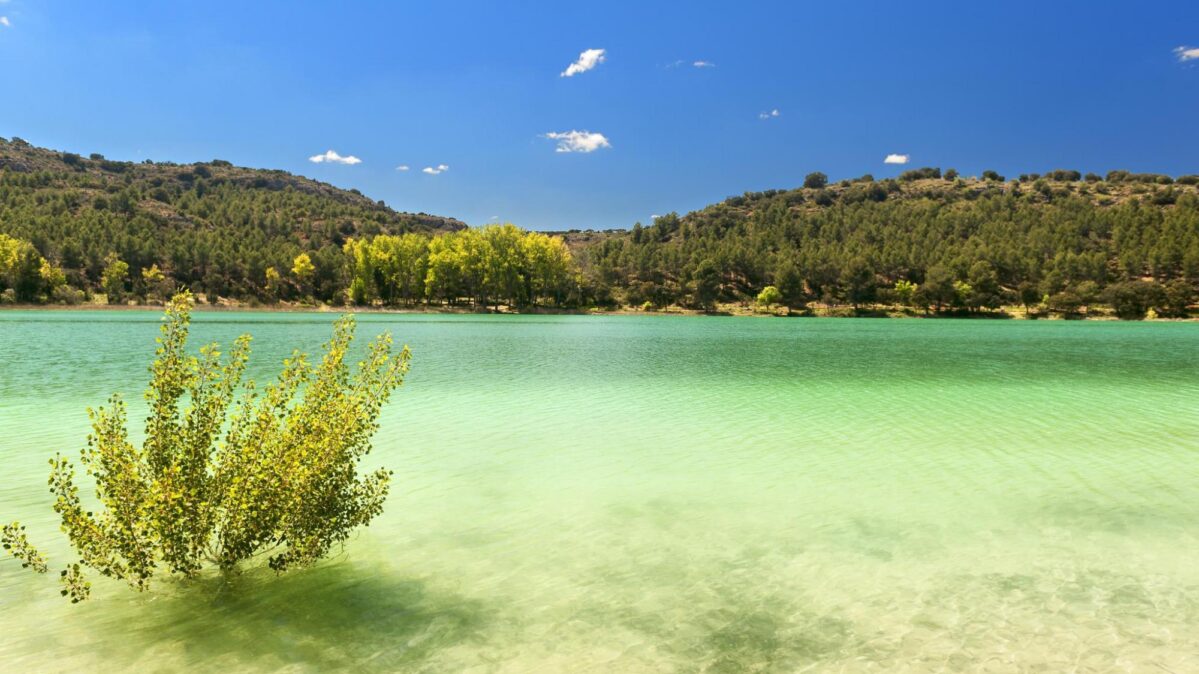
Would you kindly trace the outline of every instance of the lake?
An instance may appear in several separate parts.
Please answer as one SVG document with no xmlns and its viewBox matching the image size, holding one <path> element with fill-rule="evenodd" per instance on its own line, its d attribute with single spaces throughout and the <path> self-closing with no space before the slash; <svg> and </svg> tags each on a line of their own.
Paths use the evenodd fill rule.
<svg viewBox="0 0 1199 674">
<path fill-rule="evenodd" d="M 146 595 L 94 577 L 92 600 L 74 607 L 58 596 L 56 578 L 34 576 L 10 559 L 0 562 L 0 667 L 7 671 L 199 671 L 644 672 L 1199 671 L 1199 323 L 1145 323 L 601 316 L 367 315 L 359 317 L 361 338 L 389 330 L 415 353 L 411 374 L 384 414 L 371 461 L 397 471 L 386 512 L 329 561 L 279 578 L 253 568 L 226 585 L 209 576 L 188 585 L 160 583 Z M 69 561 L 45 484 L 54 451 L 77 454 L 89 432 L 85 408 L 124 393 L 137 431 L 159 317 L 155 312 L 0 311 L 0 522 L 21 518 L 56 570 Z M 264 383 L 294 346 L 315 352 L 329 335 L 334 314 L 198 313 L 192 343 L 255 335 L 250 376 Z"/>
</svg>

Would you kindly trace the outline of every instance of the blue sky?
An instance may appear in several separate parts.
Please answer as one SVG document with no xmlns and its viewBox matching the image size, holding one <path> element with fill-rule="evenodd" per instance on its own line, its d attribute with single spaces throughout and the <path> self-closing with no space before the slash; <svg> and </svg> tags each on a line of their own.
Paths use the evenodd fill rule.
<svg viewBox="0 0 1199 674">
<path fill-rule="evenodd" d="M 661 213 L 690 210 L 748 190 L 797 186 L 808 171 L 822 170 L 834 178 L 895 175 L 906 166 L 883 163 L 888 154 L 909 155 L 911 166 L 936 165 L 974 175 L 989 167 L 1008 175 L 1061 167 L 1100 172 L 1115 168 L 1176 174 L 1199 172 L 1199 50 L 1199 6 L 1199 2 L 737 2 L 486 3 L 482 2 L 83 2 L 63 0 L 0 0 L 0 136 L 19 136 L 39 145 L 119 159 L 193 161 L 221 158 L 243 165 L 283 169 L 359 190 L 398 209 L 450 215 L 476 225 L 498 219 L 537 229 L 626 227 Z M 585 50 L 597 50 L 579 73 L 561 75 Z M 330 150 L 359 163 L 310 162 Z"/>
</svg>

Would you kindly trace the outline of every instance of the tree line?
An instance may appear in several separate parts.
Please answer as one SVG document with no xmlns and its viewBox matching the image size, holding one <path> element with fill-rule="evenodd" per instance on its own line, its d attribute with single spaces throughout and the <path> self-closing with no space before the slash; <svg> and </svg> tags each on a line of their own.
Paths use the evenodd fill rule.
<svg viewBox="0 0 1199 674">
<path fill-rule="evenodd" d="M 1062 168 L 1009 180 L 990 169 L 974 179 L 936 167 L 913 168 L 892 179 L 859 178 L 832 182 L 820 171 L 809 174 L 798 189 L 746 193 L 683 216 L 671 214 L 627 230 L 563 233 L 561 238 L 505 225 L 471 229 L 451 219 L 397 212 L 360 194 L 276 171 L 241 169 L 219 160 L 190 165 L 117 162 L 39 149 L 15 139 L 0 144 L 0 302 L 73 303 L 101 293 L 111 302 L 162 300 L 183 286 L 211 300 L 409 306 L 420 303 L 489 307 L 680 307 L 709 311 L 729 303 L 751 304 L 769 287 L 778 293 L 778 304 L 800 309 L 814 304 L 855 309 L 898 304 L 929 313 L 985 313 L 1016 304 L 1030 310 L 1083 316 L 1102 304 L 1129 318 L 1154 310 L 1158 315 L 1186 316 L 1199 276 L 1199 177 L 1111 171 L 1102 176 Z"/>
<path fill-rule="evenodd" d="M 314 276 L 308 280 L 314 299 L 327 302 L 343 301 L 345 287 L 342 273 L 343 247 L 347 240 L 412 232 L 430 234 L 465 227 L 449 218 L 397 212 L 352 190 L 344 190 L 279 171 L 237 168 L 222 160 L 190 165 L 114 162 L 96 154 L 88 158 L 36 148 L 18 139 L 0 141 L 0 233 L 27 243 L 65 274 L 68 287 L 88 293 L 104 291 L 106 285 L 127 297 L 164 296 L 157 273 L 143 277 L 142 272 L 156 267 L 171 287 L 187 287 L 212 296 L 265 301 L 274 296 L 267 284 L 266 269 L 289 270 L 297 254 L 306 253 L 314 263 Z M 20 301 L 65 301 L 44 289 L 14 292 Z M 111 262 L 114 257 L 129 267 L 122 289 L 111 282 L 120 269 Z"/>
<path fill-rule="evenodd" d="M 550 305 L 560 307 L 577 306 L 581 300 L 578 272 L 571 253 L 561 238 L 522 230 L 510 224 L 463 230 L 431 237 L 412 233 L 399 236 L 380 235 L 370 239 L 352 240 L 345 245 L 349 272 L 348 299 L 355 304 L 381 303 L 390 306 L 432 302 L 456 305 L 467 303 L 481 307 Z"/>
<path fill-rule="evenodd" d="M 320 265 L 332 264 L 323 276 L 313 256 L 301 251 L 283 268 L 265 267 L 255 300 L 313 302 L 317 294 L 330 288 L 319 284 L 324 276 L 339 279 L 333 287 L 341 292 L 324 300 L 330 303 L 398 307 L 432 303 L 481 307 L 578 307 L 581 303 L 579 271 L 571 253 L 561 238 L 522 230 L 508 223 L 435 235 L 411 233 L 347 240 L 338 256 L 318 258 Z M 182 284 L 153 263 L 132 273 L 130 265 L 113 252 L 105 257 L 97 283 L 82 289 L 70 285 L 63 270 L 41 256 L 33 244 L 0 234 L 0 303 L 76 303 L 83 301 L 87 291 L 104 294 L 108 304 L 137 300 L 165 300 Z M 209 290 L 210 302 L 221 296 Z"/>
<path fill-rule="evenodd" d="M 1176 178 L 1114 171 L 1100 181 L 1068 170 L 1011 181 L 960 178 L 956 172 L 930 168 L 910 171 L 895 179 L 876 181 L 870 176 L 831 185 L 822 173 L 809 174 L 802 189 L 747 193 L 684 216 L 670 214 L 620 235 L 601 237 L 581 248 L 580 257 L 587 280 L 618 303 L 659 307 L 678 305 L 707 310 L 722 302 L 752 302 L 769 286 L 781 295 L 778 303 L 800 308 L 811 303 L 852 308 L 900 304 L 928 312 L 988 312 L 1008 304 L 1067 314 L 1083 314 L 1097 304 L 1111 305 L 1121 317 L 1136 317 L 1152 309 L 1162 315 L 1185 316 L 1199 281 L 1199 203 L 1193 175 Z"/>
</svg>

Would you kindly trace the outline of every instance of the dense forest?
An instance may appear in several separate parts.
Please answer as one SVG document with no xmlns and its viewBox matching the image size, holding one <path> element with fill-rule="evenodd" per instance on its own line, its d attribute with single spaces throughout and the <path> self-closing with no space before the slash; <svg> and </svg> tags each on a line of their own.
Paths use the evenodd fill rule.
<svg viewBox="0 0 1199 674">
<path fill-rule="evenodd" d="M 770 288 L 771 299 L 794 308 L 813 303 L 857 310 L 877 305 L 904 306 L 920 311 L 981 313 L 1012 305 L 1075 316 L 1099 304 L 1109 305 L 1122 317 L 1138 317 L 1151 309 L 1161 315 L 1183 316 L 1194 299 L 1199 273 L 1199 176 L 1170 176 L 1113 171 L 1101 176 L 1064 169 L 1007 180 L 990 170 L 980 179 L 959 177 L 956 171 L 925 168 L 905 172 L 896 179 L 876 181 L 870 176 L 830 184 L 822 173 L 810 174 L 801 188 L 744 194 L 682 217 L 671 214 L 627 232 L 566 232 L 592 286 L 629 305 L 713 307 L 719 302 L 746 302 Z"/>
<path fill-rule="evenodd" d="M 312 298 L 340 303 L 346 289 L 344 244 L 350 239 L 413 232 L 428 234 L 464 229 L 460 221 L 423 214 L 399 213 L 360 194 L 279 171 L 238 168 L 222 160 L 187 165 L 116 162 L 94 153 L 89 157 L 40 149 L 16 138 L 0 142 L 0 234 L 8 238 L 0 240 L 0 292 L 15 302 L 73 302 L 93 293 L 108 293 L 110 302 L 161 295 L 178 286 L 186 286 L 212 297 L 268 300 L 299 295 L 298 280 Z M 302 280 L 285 278 L 300 254 L 306 255 L 311 268 Z M 46 279 L 33 273 L 47 260 Z"/>
<path fill-rule="evenodd" d="M 470 230 L 454 219 L 396 212 L 359 194 L 279 171 L 238 168 L 220 160 L 188 165 L 119 162 L 45 150 L 16 139 L 0 142 L 0 303 L 134 302 L 160 300 L 181 285 L 203 294 L 209 300 L 408 306 L 419 304 L 509 307 L 688 309 L 711 311 L 756 304 L 866 314 L 885 307 L 919 313 L 991 315 L 1006 307 L 1070 316 L 1110 310 L 1122 317 L 1187 316 L 1199 277 L 1199 177 L 1111 171 L 1102 176 L 1065 169 L 1007 179 L 990 170 L 976 178 L 937 168 L 911 169 L 892 179 L 860 178 L 831 183 L 823 173 L 811 173 L 800 188 L 743 194 L 681 217 L 673 213 L 629 230 L 577 231 L 548 235 L 501 224 Z"/>
</svg>

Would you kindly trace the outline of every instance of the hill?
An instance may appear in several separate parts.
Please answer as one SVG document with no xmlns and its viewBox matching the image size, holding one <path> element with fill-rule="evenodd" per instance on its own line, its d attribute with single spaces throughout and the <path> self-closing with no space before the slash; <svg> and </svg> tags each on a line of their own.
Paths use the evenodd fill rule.
<svg viewBox="0 0 1199 674">
<path fill-rule="evenodd" d="M 239 168 L 221 160 L 187 165 L 120 162 L 41 149 L 15 139 L 0 142 L 0 301 L 70 303 L 90 296 L 111 302 L 160 299 L 181 284 L 214 299 L 370 304 L 387 306 L 444 305 L 575 308 L 588 306 L 711 309 L 763 299 L 776 306 L 874 312 L 906 306 L 906 311 L 995 315 L 1005 305 L 1075 317 L 1106 306 L 1122 317 L 1138 318 L 1151 309 L 1164 316 L 1188 316 L 1199 284 L 1199 177 L 1112 171 L 1103 176 L 1062 169 L 1008 180 L 989 170 L 977 179 L 934 168 L 915 169 L 879 182 L 869 176 L 832 183 L 816 172 L 797 188 L 746 193 L 682 216 L 673 213 L 628 230 L 561 232 L 560 238 L 498 225 L 472 231 L 455 219 L 397 212 L 358 193 L 279 171 Z"/>
<path fill-rule="evenodd" d="M 0 141 L 0 236 L 32 244 L 35 252 L 63 273 L 69 286 L 89 291 L 103 288 L 105 271 L 115 260 L 127 266 L 131 293 L 145 296 L 146 284 L 185 285 L 212 295 L 269 299 L 272 294 L 267 269 L 287 272 L 298 254 L 307 253 L 314 267 L 311 280 L 313 296 L 326 301 L 338 300 L 344 284 L 344 243 L 349 239 L 412 232 L 431 234 L 465 229 L 465 224 L 451 218 L 397 212 L 358 193 L 280 171 L 242 168 L 220 160 L 191 164 L 121 162 L 40 148 L 16 138 Z M 70 301 L 70 294 L 51 299 Z"/>
<path fill-rule="evenodd" d="M 1073 315 L 1100 301 L 1116 305 L 1117 313 L 1132 315 L 1151 308 L 1167 314 L 1185 314 L 1199 274 L 1199 176 L 1179 177 L 1113 171 L 1104 176 L 1062 170 L 1008 180 L 988 171 L 983 178 L 965 178 L 932 168 L 908 171 L 897 179 L 876 181 L 869 176 L 830 185 L 821 173 L 809 175 L 804 187 L 744 194 L 680 217 L 673 213 L 624 232 L 564 232 L 593 287 L 611 293 L 614 303 L 711 308 L 716 302 L 748 302 L 768 286 L 777 286 L 783 303 L 796 308 L 811 303 L 859 308 L 876 304 L 904 304 L 917 309 L 984 311 L 1006 304 L 1043 305 L 1050 310 Z"/>
</svg>

